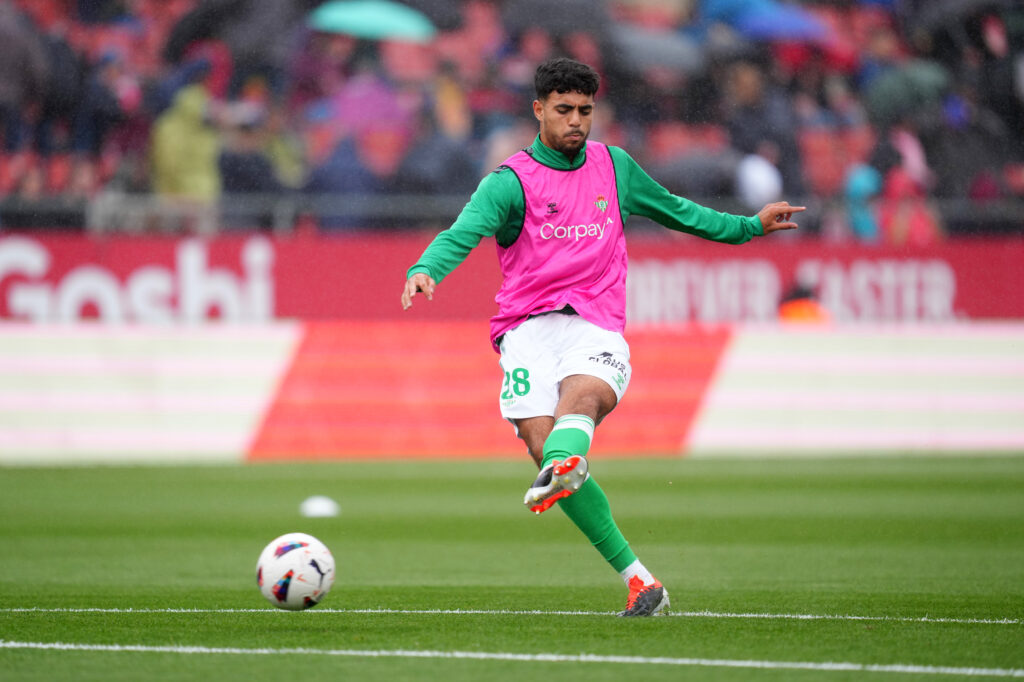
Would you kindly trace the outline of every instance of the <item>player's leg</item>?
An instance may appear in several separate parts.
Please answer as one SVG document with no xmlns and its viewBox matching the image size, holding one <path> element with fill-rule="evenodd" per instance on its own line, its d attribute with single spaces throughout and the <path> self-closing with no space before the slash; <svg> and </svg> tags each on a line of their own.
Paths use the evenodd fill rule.
<svg viewBox="0 0 1024 682">
<path fill-rule="evenodd" d="M 501 404 L 502 414 L 516 425 L 516 431 L 541 471 L 531 490 L 553 486 L 545 491 L 559 496 L 559 505 L 613 568 L 619 572 L 631 590 L 625 615 L 652 615 L 668 606 L 668 594 L 635 556 L 614 521 L 606 494 L 588 473 L 586 457 L 597 424 L 614 408 L 629 384 L 628 348 L 621 336 L 600 330 L 577 318 L 546 316 L 528 321 L 508 334 L 501 345 L 504 380 Z M 573 338 L 558 335 L 569 327 L 581 327 L 595 337 L 573 352 L 577 360 L 562 364 L 554 360 Z"/>
<path fill-rule="evenodd" d="M 628 345 L 620 334 L 601 329 L 579 318 L 569 318 L 565 323 L 568 336 L 560 345 L 568 351 L 560 361 L 559 372 L 562 377 L 553 430 L 544 446 L 544 465 L 557 460 L 567 453 L 587 454 L 593 435 L 593 427 L 604 419 L 622 399 L 628 387 L 631 371 Z M 630 589 L 629 601 L 623 615 L 653 615 L 668 608 L 668 593 L 635 556 L 613 518 L 607 497 L 594 478 L 588 475 L 578 491 L 560 500 L 559 506 L 590 540 L 601 554 L 620 575 Z M 594 423 L 589 425 L 580 417 L 590 417 Z"/>
<path fill-rule="evenodd" d="M 613 409 L 617 401 L 617 396 L 602 379 L 586 375 L 575 375 L 563 378 L 559 386 L 559 399 L 556 405 L 554 419 L 536 418 L 528 423 L 517 423 L 520 432 L 541 432 L 531 439 L 535 442 L 530 452 L 537 452 L 536 444 L 541 443 L 540 457 L 536 459 L 541 472 L 525 496 L 524 503 L 533 511 L 539 514 L 548 509 L 558 501 L 576 492 L 586 480 L 588 467 L 585 457 L 590 448 L 596 424 Z"/>
<path fill-rule="evenodd" d="M 589 540 L 602 556 L 621 576 L 631 590 L 624 615 L 643 616 L 663 612 L 668 605 L 668 592 L 638 559 L 615 522 L 607 496 L 594 478 L 585 472 L 583 482 L 576 490 L 560 496 L 556 503 Z M 617 404 L 617 395 L 603 379 L 585 375 L 573 375 L 561 381 L 561 395 L 556 411 L 557 418 L 543 446 L 542 473 L 534 487 L 544 484 L 544 472 L 549 467 L 557 480 L 559 472 L 557 462 L 570 460 L 575 455 L 586 457 L 593 435 L 595 422 L 599 423 Z M 577 464 L 576 471 L 583 467 Z"/>
<path fill-rule="evenodd" d="M 585 481 L 587 470 L 585 455 L 589 449 L 595 423 L 614 407 L 618 396 L 600 379 L 584 375 L 567 377 L 559 366 L 567 343 L 575 341 L 565 332 L 579 321 L 575 316 L 552 314 L 531 318 L 505 334 L 500 343 L 501 363 L 504 376 L 500 402 L 502 415 L 516 426 L 516 433 L 525 443 L 535 462 L 542 471 L 527 495 L 528 505 L 539 513 L 578 489 Z M 585 331 L 596 328 L 586 322 Z M 628 349 L 620 338 L 622 347 L 627 355 Z"/>
<path fill-rule="evenodd" d="M 545 416 L 533 417 L 513 420 L 518 437 L 523 440 L 538 469 L 542 469 L 543 461 L 543 445 L 550 434 L 554 425 L 554 417 Z"/>
</svg>

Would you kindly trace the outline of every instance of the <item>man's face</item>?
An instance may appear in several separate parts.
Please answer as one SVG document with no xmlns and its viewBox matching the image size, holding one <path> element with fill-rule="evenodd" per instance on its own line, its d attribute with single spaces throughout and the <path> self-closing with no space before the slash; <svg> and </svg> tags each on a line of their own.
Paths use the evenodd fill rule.
<svg viewBox="0 0 1024 682">
<path fill-rule="evenodd" d="M 547 146 L 572 158 L 581 150 L 590 133 L 593 119 L 594 101 L 593 96 L 575 92 L 562 93 L 551 92 L 545 100 L 533 100 L 534 113 L 540 124 L 540 139 Z"/>
</svg>

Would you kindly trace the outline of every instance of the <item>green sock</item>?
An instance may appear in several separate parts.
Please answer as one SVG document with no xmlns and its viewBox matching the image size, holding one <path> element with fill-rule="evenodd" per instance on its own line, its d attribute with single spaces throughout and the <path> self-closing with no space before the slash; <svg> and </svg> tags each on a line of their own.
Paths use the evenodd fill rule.
<svg viewBox="0 0 1024 682">
<path fill-rule="evenodd" d="M 591 444 L 595 426 L 593 420 L 584 415 L 570 414 L 562 417 L 557 420 L 543 447 L 543 460 L 541 468 L 546 467 L 552 460 L 563 460 L 572 455 L 586 455 Z"/>
<path fill-rule="evenodd" d="M 591 542 L 601 555 L 617 572 L 621 572 L 637 559 L 612 517 L 609 501 L 604 492 L 592 477 L 588 477 L 579 490 L 568 497 L 556 502 L 560 507 Z"/>
<path fill-rule="evenodd" d="M 558 505 L 591 542 L 601 555 L 616 571 L 621 572 L 637 559 L 612 517 L 610 505 L 606 495 L 594 479 L 589 476 L 580 489 L 570 496 L 559 501 Z M 544 445 L 542 467 L 554 460 L 561 460 L 573 455 L 585 455 L 589 449 L 594 431 L 594 421 L 583 415 L 565 415 L 556 421 L 555 425 Z"/>
</svg>

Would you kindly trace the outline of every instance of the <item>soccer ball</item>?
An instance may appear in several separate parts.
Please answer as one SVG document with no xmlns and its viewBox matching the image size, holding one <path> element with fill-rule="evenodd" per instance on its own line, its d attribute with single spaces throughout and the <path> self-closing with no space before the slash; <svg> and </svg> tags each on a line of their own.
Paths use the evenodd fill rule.
<svg viewBox="0 0 1024 682">
<path fill-rule="evenodd" d="M 263 596 L 275 606 L 287 610 L 301 610 L 310 608 L 320 602 L 330 591 L 335 577 L 335 565 L 333 556 L 324 544 L 312 536 L 304 533 L 295 532 L 283 535 L 270 542 L 262 552 L 257 563 L 257 582 Z"/>
</svg>

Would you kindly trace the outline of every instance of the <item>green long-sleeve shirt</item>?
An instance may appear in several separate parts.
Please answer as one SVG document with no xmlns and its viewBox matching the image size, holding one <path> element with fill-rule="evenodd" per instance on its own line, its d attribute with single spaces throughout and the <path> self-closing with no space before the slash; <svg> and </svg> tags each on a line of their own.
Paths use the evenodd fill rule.
<svg viewBox="0 0 1024 682">
<path fill-rule="evenodd" d="M 499 168 L 483 179 L 452 226 L 438 234 L 418 260 L 408 271 L 407 277 L 423 271 L 439 283 L 461 263 L 483 238 L 493 236 L 502 247 L 512 244 L 522 230 L 525 212 L 523 193 L 518 176 L 509 168 Z M 763 234 L 763 228 L 757 216 L 747 217 L 718 212 L 671 193 L 648 175 L 632 157 L 621 148 L 608 146 L 617 178 L 616 182 L 623 226 L 630 215 L 644 216 L 668 228 L 718 242 L 741 244 Z M 533 158 L 543 164 L 559 170 L 571 170 L 580 167 L 586 160 L 586 146 L 571 160 L 562 153 L 545 146 L 538 135 L 533 144 Z"/>
</svg>

